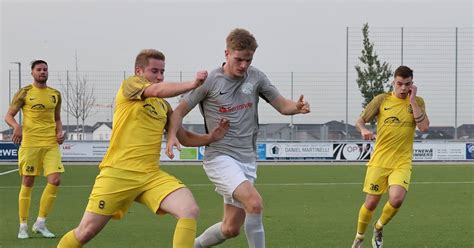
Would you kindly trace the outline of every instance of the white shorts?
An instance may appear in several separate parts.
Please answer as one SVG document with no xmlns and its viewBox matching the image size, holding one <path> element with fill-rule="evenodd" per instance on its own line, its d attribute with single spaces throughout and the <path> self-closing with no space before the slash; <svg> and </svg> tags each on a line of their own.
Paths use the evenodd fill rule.
<svg viewBox="0 0 474 248">
<path fill-rule="evenodd" d="M 256 172 L 256 162 L 246 163 L 242 163 L 227 155 L 222 155 L 210 160 L 204 161 L 203 166 L 206 173 L 210 181 L 216 186 L 215 191 L 223 196 L 224 202 L 225 204 L 229 204 L 240 208 L 244 208 L 239 201 L 233 198 L 233 193 L 238 186 L 245 181 L 249 181 L 253 185 L 257 177 Z"/>
</svg>

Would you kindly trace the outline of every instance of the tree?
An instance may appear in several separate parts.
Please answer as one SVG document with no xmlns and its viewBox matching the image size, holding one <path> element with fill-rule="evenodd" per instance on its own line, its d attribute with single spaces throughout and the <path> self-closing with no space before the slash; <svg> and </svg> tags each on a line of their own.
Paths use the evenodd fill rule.
<svg viewBox="0 0 474 248">
<path fill-rule="evenodd" d="M 362 54 L 358 59 L 364 64 L 363 68 L 357 64 L 355 67 L 358 75 L 357 82 L 358 86 L 364 99 L 363 105 L 361 106 L 365 108 L 370 101 L 376 96 L 381 93 L 385 92 L 385 87 L 388 91 L 392 91 L 392 86 L 389 82 L 389 78 L 391 77 L 392 73 L 390 65 L 386 62 L 381 63 L 378 58 L 377 54 L 374 50 L 374 43 L 371 43 L 369 39 L 369 27 L 367 22 L 362 29 L 363 37 L 363 47 Z"/>
<path fill-rule="evenodd" d="M 63 85 L 63 92 L 66 92 L 65 96 L 65 100 L 66 104 L 63 104 L 63 110 L 72 115 L 76 120 L 76 131 L 79 130 L 79 120 L 81 120 L 82 128 L 82 137 L 86 137 L 84 135 L 85 120 L 96 112 L 93 112 L 96 100 L 94 93 L 94 86 L 89 87 L 87 83 L 87 79 L 84 75 L 83 77 L 79 76 L 78 66 L 77 59 L 77 53 L 75 58 L 76 62 L 75 80 L 72 83 L 68 76 L 66 86 Z"/>
</svg>

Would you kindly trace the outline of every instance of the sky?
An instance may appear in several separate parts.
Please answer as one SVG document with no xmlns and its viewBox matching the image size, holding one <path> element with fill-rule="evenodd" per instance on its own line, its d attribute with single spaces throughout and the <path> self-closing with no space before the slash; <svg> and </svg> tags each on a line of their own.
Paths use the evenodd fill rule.
<svg viewBox="0 0 474 248">
<path fill-rule="evenodd" d="M 345 71 L 345 27 L 360 27 L 366 22 L 375 27 L 473 27 L 473 0 L 366 0 L 340 1 L 269 0 L 211 1 L 207 0 L 143 1 L 24 1 L 2 0 L 1 5 L 1 30 L 0 113 L 6 113 L 8 94 L 8 70 L 17 70 L 18 66 L 10 62 L 22 62 L 22 71 L 29 72 L 29 62 L 38 57 L 48 61 L 50 71 L 74 70 L 76 52 L 80 71 L 132 71 L 135 56 L 142 48 L 155 48 L 165 53 L 167 71 L 196 71 L 202 69 L 211 70 L 224 61 L 225 38 L 232 28 L 241 27 L 250 30 L 258 40 L 259 47 L 254 57 L 253 65 L 265 72 L 295 71 L 304 72 L 320 71 L 324 72 Z M 23 83 L 30 82 L 31 78 L 24 78 Z"/>
</svg>

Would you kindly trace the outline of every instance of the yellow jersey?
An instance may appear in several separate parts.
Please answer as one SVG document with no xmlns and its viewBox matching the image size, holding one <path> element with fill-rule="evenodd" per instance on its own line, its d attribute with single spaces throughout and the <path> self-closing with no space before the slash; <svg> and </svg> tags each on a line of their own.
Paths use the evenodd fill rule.
<svg viewBox="0 0 474 248">
<path fill-rule="evenodd" d="M 61 96 L 60 92 L 50 87 L 42 88 L 38 88 L 32 84 L 20 89 L 14 96 L 10 108 L 17 110 L 22 110 L 23 116 L 23 121 L 22 128 L 23 136 L 21 144 L 22 147 L 48 147 L 57 146 L 55 114 L 56 110 L 60 111 L 61 105 Z"/>
<path fill-rule="evenodd" d="M 99 167 L 102 168 L 108 166 L 124 170 L 142 172 L 149 172 L 159 170 L 159 160 L 161 151 L 162 137 L 167 121 L 167 115 L 171 108 L 168 102 L 163 99 L 155 97 L 144 98 L 143 91 L 152 84 L 143 77 L 137 76 L 133 76 L 123 81 L 116 95 L 111 140 L 105 156 Z"/>
<path fill-rule="evenodd" d="M 361 116 L 365 122 L 370 122 L 376 118 L 377 120 L 377 127 L 375 147 L 370 160 L 367 165 L 385 168 L 411 168 L 414 138 L 416 125 L 413 114 L 413 111 L 408 97 L 404 99 L 400 99 L 391 92 L 381 94 L 377 96 L 367 105 L 366 109 L 362 112 Z M 423 99 L 417 96 L 416 101 L 422 112 L 425 113 L 425 105 Z"/>
</svg>

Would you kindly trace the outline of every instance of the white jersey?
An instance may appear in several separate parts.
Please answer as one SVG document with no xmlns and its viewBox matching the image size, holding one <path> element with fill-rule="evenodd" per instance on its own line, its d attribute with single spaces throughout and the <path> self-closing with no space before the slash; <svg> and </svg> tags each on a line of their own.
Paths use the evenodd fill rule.
<svg viewBox="0 0 474 248">
<path fill-rule="evenodd" d="M 224 74 L 224 69 L 221 67 L 212 71 L 202 86 L 192 91 L 184 97 L 184 100 L 192 110 L 199 103 L 201 112 L 204 118 L 205 127 L 207 132 L 218 126 L 219 122 L 223 117 L 230 121 L 230 127 L 223 139 L 212 143 L 206 147 L 204 161 L 212 159 L 220 155 L 227 155 L 241 162 L 249 162 L 256 161 L 257 157 L 256 150 L 256 143 L 259 126 L 258 123 L 258 108 L 259 96 L 268 102 L 272 101 L 280 95 L 279 91 L 271 83 L 265 74 L 254 67 L 250 67 L 243 79 L 233 79 Z"/>
</svg>

